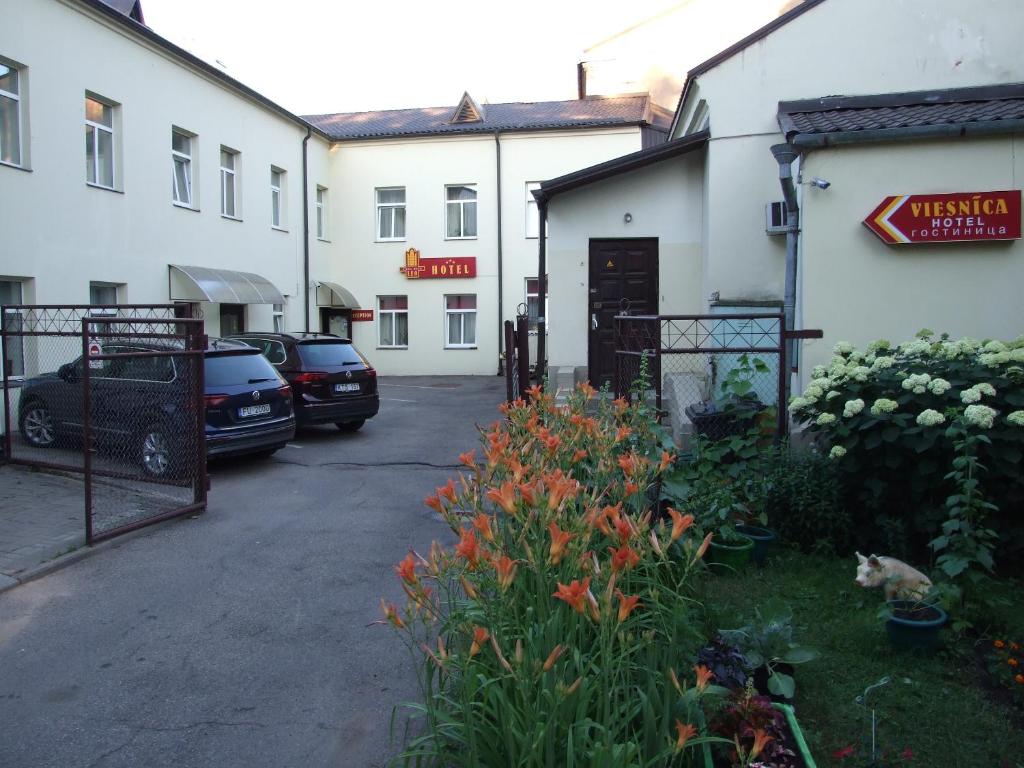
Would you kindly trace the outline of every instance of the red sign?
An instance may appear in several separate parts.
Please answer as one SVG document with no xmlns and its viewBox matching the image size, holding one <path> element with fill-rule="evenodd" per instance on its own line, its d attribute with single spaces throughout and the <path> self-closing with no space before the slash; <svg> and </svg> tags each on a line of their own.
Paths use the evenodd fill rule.
<svg viewBox="0 0 1024 768">
<path fill-rule="evenodd" d="M 1021 239 L 1021 190 L 1006 191 L 889 196 L 864 220 L 864 224 L 887 244 L 909 244 L 931 242 L 948 242 Z"/>
<path fill-rule="evenodd" d="M 353 309 L 351 312 L 351 322 L 362 322 L 373 321 L 374 317 L 374 310 L 370 309 Z"/>
<path fill-rule="evenodd" d="M 476 257 L 459 257 L 421 258 L 418 249 L 410 248 L 405 252 L 405 265 L 399 269 L 409 279 L 444 278 L 476 278 Z"/>
</svg>

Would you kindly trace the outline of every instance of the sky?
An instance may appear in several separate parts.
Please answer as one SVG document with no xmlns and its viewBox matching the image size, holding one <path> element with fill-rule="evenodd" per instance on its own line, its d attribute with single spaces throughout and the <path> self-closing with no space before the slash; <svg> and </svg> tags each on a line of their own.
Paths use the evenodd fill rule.
<svg viewBox="0 0 1024 768">
<path fill-rule="evenodd" d="M 466 90 L 480 103 L 570 99 L 576 96 L 576 63 L 586 48 L 631 25 L 693 0 L 537 0 L 450 2 L 387 0 L 383 2 L 352 2 L 348 0 L 141 0 L 146 22 L 154 30 L 298 115 L 455 104 Z"/>
</svg>

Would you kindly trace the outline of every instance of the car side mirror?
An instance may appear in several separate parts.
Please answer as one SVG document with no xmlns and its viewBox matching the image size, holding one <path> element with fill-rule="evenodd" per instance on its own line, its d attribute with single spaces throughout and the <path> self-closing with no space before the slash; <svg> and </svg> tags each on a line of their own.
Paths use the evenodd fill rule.
<svg viewBox="0 0 1024 768">
<path fill-rule="evenodd" d="M 77 382 L 79 379 L 75 363 L 66 363 L 59 368 L 57 374 L 63 380 L 69 383 Z"/>
</svg>

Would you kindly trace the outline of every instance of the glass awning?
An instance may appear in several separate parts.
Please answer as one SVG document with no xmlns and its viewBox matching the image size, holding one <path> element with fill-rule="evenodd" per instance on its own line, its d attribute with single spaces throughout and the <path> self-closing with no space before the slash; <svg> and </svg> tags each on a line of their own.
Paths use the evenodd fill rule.
<svg viewBox="0 0 1024 768">
<path fill-rule="evenodd" d="M 317 304 L 320 306 L 329 306 L 353 309 L 360 308 L 360 304 L 353 294 L 341 285 L 337 283 L 325 281 L 317 281 Z"/>
<path fill-rule="evenodd" d="M 170 300 L 175 301 L 202 301 L 235 304 L 285 304 L 285 299 L 281 292 L 267 279 L 257 274 L 232 270 L 194 266 L 170 265 Z"/>
</svg>

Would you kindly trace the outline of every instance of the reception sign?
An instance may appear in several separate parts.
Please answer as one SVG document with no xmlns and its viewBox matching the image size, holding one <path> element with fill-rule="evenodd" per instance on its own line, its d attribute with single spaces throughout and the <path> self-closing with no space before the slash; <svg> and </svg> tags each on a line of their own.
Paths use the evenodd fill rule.
<svg viewBox="0 0 1024 768">
<path fill-rule="evenodd" d="M 399 270 L 409 279 L 446 278 L 476 278 L 476 257 L 421 258 L 418 249 L 410 248 L 405 252 L 405 265 Z"/>
<path fill-rule="evenodd" d="M 1021 239 L 1021 190 L 889 196 L 862 222 L 887 244 L 902 244 Z"/>
<path fill-rule="evenodd" d="M 351 312 L 351 322 L 372 322 L 374 318 L 374 309 L 353 309 Z"/>
</svg>

